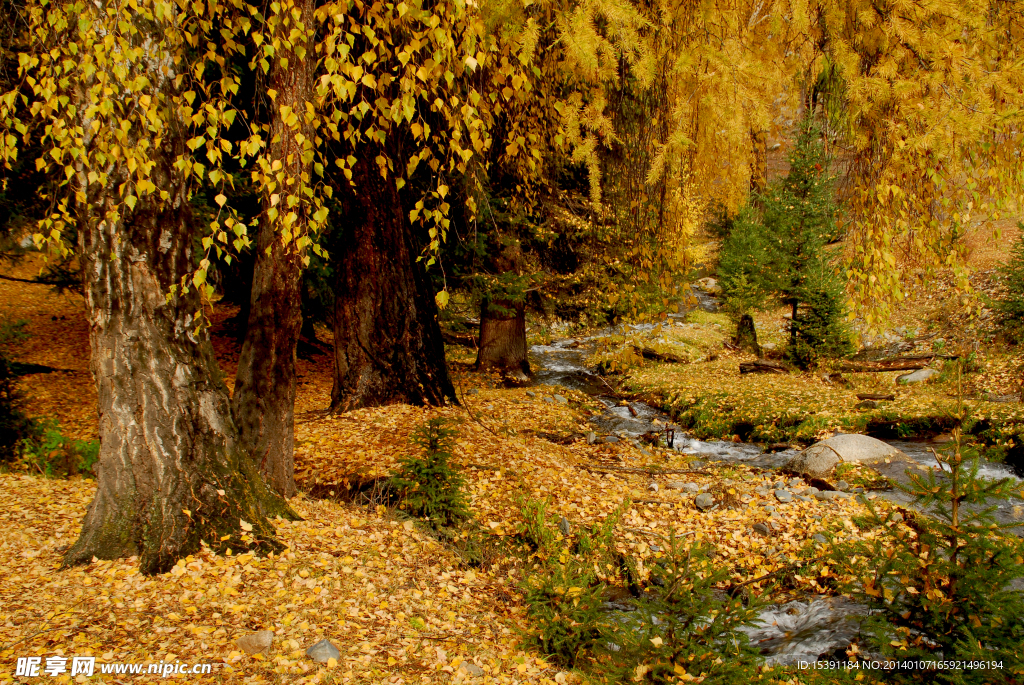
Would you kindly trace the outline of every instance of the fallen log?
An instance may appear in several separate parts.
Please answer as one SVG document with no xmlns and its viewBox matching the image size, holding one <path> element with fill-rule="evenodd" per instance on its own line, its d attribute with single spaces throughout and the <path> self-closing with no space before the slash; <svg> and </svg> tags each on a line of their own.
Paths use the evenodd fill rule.
<svg viewBox="0 0 1024 685">
<path fill-rule="evenodd" d="M 588 471 L 602 473 L 627 473 L 651 475 L 686 474 L 706 474 L 710 472 L 703 470 L 673 469 L 649 469 L 634 467 L 618 467 L 609 465 L 591 464 L 578 464 L 575 466 Z"/>
<path fill-rule="evenodd" d="M 689 360 L 677 354 L 670 352 L 659 352 L 653 348 L 645 347 L 634 347 L 643 358 L 655 361 L 674 363 L 689 363 Z"/>
<path fill-rule="evenodd" d="M 856 394 L 857 400 L 890 401 L 895 401 L 895 394 L 864 393 Z"/>
<path fill-rule="evenodd" d="M 914 357 L 896 358 L 871 362 L 858 362 L 848 361 L 841 363 L 839 368 L 843 371 L 860 373 L 867 372 L 906 371 L 924 369 L 931 363 L 934 357 Z"/>
<path fill-rule="evenodd" d="M 751 362 L 742 362 L 739 366 L 740 374 L 755 373 L 787 374 L 790 370 L 781 363 L 769 360 L 758 360 Z"/>
<path fill-rule="evenodd" d="M 466 333 L 459 334 L 442 331 L 443 340 L 446 344 L 455 345 L 476 349 L 478 348 L 478 344 L 476 336 L 472 334 Z"/>
</svg>

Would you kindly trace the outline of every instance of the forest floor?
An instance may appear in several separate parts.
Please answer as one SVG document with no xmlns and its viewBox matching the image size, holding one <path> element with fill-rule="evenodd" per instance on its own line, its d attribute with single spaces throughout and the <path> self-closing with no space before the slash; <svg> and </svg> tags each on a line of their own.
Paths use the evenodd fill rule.
<svg viewBox="0 0 1024 685">
<path fill-rule="evenodd" d="M 513 555 L 493 554 L 476 567 L 414 523 L 383 507 L 346 501 L 352 492 L 388 475 L 401 456 L 412 453 L 411 432 L 430 417 L 447 416 L 458 430 L 455 460 L 466 474 L 470 508 L 482 529 L 495 541 L 514 541 L 526 499 L 546 500 L 553 522 L 563 515 L 576 527 L 601 521 L 628 498 L 632 503 L 617 530 L 616 546 L 635 558 L 642 578 L 658 555 L 658 543 L 671 534 L 712 543 L 735 583 L 753 580 L 814 554 L 812 536 L 819 532 L 839 541 L 861 534 L 850 520 L 865 510 L 855 499 L 795 501 L 774 519 L 778 529 L 769 539 L 751 531 L 754 524 L 768 520 L 761 471 L 737 466 L 703 467 L 700 473 L 664 474 L 664 469 L 689 470 L 688 457 L 655 447 L 564 441 L 565 437 L 593 430 L 588 420 L 602 408 L 583 393 L 548 387 L 506 388 L 496 376 L 471 372 L 467 350 L 451 348 L 451 365 L 462 406 L 436 409 L 398 405 L 327 416 L 331 385 L 330 354 L 300 359 L 296 436 L 296 476 L 301 492 L 292 503 L 304 521 L 278 523 L 280 538 L 289 548 L 277 557 L 194 555 L 163 576 L 142 577 L 133 560 L 99 561 L 74 570 L 58 571 L 62 552 L 75 540 L 96 482 L 78 477 L 61 481 L 24 473 L 0 473 L 0 683 L 12 682 L 16 657 L 95 656 L 100 663 L 174 661 L 214 664 L 211 676 L 177 676 L 207 682 L 411 683 L 428 682 L 563 683 L 579 680 L 522 646 L 527 614 L 517 589 L 520 567 Z M 803 435 L 785 434 L 782 439 L 819 438 L 865 414 L 852 408 L 855 391 L 893 390 L 893 373 L 851 375 L 854 390 L 823 383 L 820 372 L 785 376 L 739 377 L 737 354 L 721 348 L 726 323 L 712 316 L 695 316 L 688 331 L 687 350 L 714 350 L 714 359 L 685 364 L 634 363 L 618 380 L 624 391 L 656 399 L 680 416 L 711 388 L 728 401 L 704 414 L 708 437 L 733 438 L 736 420 L 769 422 L 782 415 L 821 417 Z M 0 316 L 25 322 L 30 337 L 9 347 L 13 359 L 55 369 L 20 378 L 32 415 L 58 418 L 65 436 L 96 439 L 95 392 L 89 372 L 88 326 L 80 296 L 55 296 L 44 286 L 0 281 Z M 934 287 L 901 326 L 936 331 L 953 348 L 989 336 L 983 324 L 970 332 L 957 316 L 952 293 Z M 981 346 L 982 371 L 971 376 L 976 392 L 1013 392 L 1019 385 L 1020 353 L 992 342 Z M 946 381 L 899 389 L 885 419 L 931 414 L 934 402 L 947 403 L 952 386 Z M 234 312 L 225 307 L 215 311 L 215 348 L 229 380 L 240 350 L 222 323 Z M 787 575 L 785 593 L 830 592 L 829 569 L 819 566 Z M 694 508 L 693 494 L 665 487 L 678 479 L 709 487 L 721 506 L 707 513 Z M 248 656 L 234 644 L 239 637 L 264 628 L 275 632 L 274 644 L 264 655 Z M 303 655 L 306 647 L 328 637 L 343 655 L 334 668 L 319 667 Z M 1001 425 L 1019 426 L 1022 405 L 973 401 Z M 764 682 L 806 682 L 815 676 L 791 670 L 764 672 Z M 764 338 L 780 337 L 784 322 L 776 313 L 758 321 Z M 159 676 L 98 676 L 96 682 L 146 682 Z M 38 265 L 28 260 L 11 273 L 27 278 Z"/>
</svg>

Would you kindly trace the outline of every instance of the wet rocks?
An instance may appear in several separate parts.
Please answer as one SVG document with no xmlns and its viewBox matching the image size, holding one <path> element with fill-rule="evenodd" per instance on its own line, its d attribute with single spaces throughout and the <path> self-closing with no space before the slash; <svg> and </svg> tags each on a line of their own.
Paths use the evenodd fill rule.
<svg viewBox="0 0 1024 685">
<path fill-rule="evenodd" d="M 714 498 L 709 493 L 701 493 L 695 498 L 694 503 L 697 508 L 701 511 L 706 511 L 710 509 L 714 506 Z"/>
<path fill-rule="evenodd" d="M 236 644 L 240 650 L 250 655 L 264 652 L 270 647 L 273 641 L 274 633 L 268 630 L 264 630 L 241 637 L 236 640 Z"/>
</svg>

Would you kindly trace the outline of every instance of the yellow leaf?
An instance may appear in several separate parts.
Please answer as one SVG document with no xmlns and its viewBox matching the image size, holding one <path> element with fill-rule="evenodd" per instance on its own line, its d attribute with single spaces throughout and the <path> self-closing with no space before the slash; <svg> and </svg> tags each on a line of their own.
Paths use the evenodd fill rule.
<svg viewBox="0 0 1024 685">
<path fill-rule="evenodd" d="M 226 202 L 227 198 L 224 194 L 218 194 L 214 199 L 219 206 L 223 207 Z"/>
<path fill-rule="evenodd" d="M 240 519 L 240 526 L 243 531 L 250 532 L 254 529 L 252 525 L 244 520 L 245 519 Z"/>
</svg>

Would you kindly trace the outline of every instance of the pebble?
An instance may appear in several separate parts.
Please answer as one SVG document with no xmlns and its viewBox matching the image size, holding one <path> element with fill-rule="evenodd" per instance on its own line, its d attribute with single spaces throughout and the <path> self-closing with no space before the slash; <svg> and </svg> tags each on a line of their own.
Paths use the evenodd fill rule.
<svg viewBox="0 0 1024 685">
<path fill-rule="evenodd" d="M 469 675 L 476 677 L 483 676 L 484 672 L 482 668 L 474 663 L 467 661 L 463 661 L 460 665 L 460 669 Z"/>
<path fill-rule="evenodd" d="M 545 396 L 542 400 L 548 403 L 554 403 L 554 402 L 551 397 L 547 396 Z"/>
<path fill-rule="evenodd" d="M 252 654 L 261 653 L 271 646 L 274 635 L 273 631 L 264 630 L 237 638 L 236 643 L 239 648 L 248 654 Z"/>
<path fill-rule="evenodd" d="M 782 503 L 787 503 L 793 501 L 793 494 L 786 490 L 776 490 L 774 494 L 777 500 Z"/>
<path fill-rule="evenodd" d="M 559 522 L 559 528 L 562 533 L 566 536 L 570 535 L 572 529 L 571 524 L 565 516 L 562 516 Z"/>
<path fill-rule="evenodd" d="M 597 436 L 595 432 L 592 431 L 587 433 L 586 439 L 587 445 L 594 445 L 597 440 Z"/>
<path fill-rule="evenodd" d="M 554 400 L 559 403 L 562 404 L 567 404 L 568 402 L 567 398 L 559 394 L 555 394 L 554 396 Z"/>
<path fill-rule="evenodd" d="M 709 493 L 702 493 L 697 496 L 694 501 L 696 507 L 701 511 L 705 511 L 711 508 L 714 504 L 714 499 Z"/>
<path fill-rule="evenodd" d="M 475 395 L 479 393 L 479 389 L 475 388 L 470 388 L 467 392 L 466 394 L 471 395 Z"/>
<path fill-rule="evenodd" d="M 767 505 L 763 507 L 764 511 L 771 513 L 776 511 L 776 510 L 775 506 Z"/>
<path fill-rule="evenodd" d="M 831 491 L 818 491 L 820 492 L 814 493 L 814 497 L 820 500 L 830 500 L 836 497 L 837 492 Z"/>
<path fill-rule="evenodd" d="M 306 655 L 318 662 L 323 663 L 327 663 L 332 658 L 336 660 L 340 659 L 340 652 L 329 640 L 324 639 L 306 650 Z"/>
<path fill-rule="evenodd" d="M 768 535 L 772 532 L 769 527 L 766 523 L 755 523 L 752 528 L 754 531 L 759 533 L 763 535 Z"/>
<path fill-rule="evenodd" d="M 813 498 L 803 495 L 798 495 L 800 494 L 796 495 L 795 494 L 796 500 L 797 499 L 804 502 L 811 502 Z"/>
<path fill-rule="evenodd" d="M 602 439 L 602 442 L 607 443 L 615 443 L 619 442 L 619 438 L 615 436 L 607 436 Z"/>
<path fill-rule="evenodd" d="M 802 484 L 803 483 L 802 479 L 794 477 L 795 478 L 790 479 L 789 484 L 790 487 L 796 487 Z"/>
<path fill-rule="evenodd" d="M 821 544 L 827 544 L 829 540 L 819 533 L 812 536 L 812 540 Z"/>
<path fill-rule="evenodd" d="M 528 390 L 527 390 L 525 394 L 529 397 L 532 398 L 536 398 L 536 392 Z"/>
</svg>

